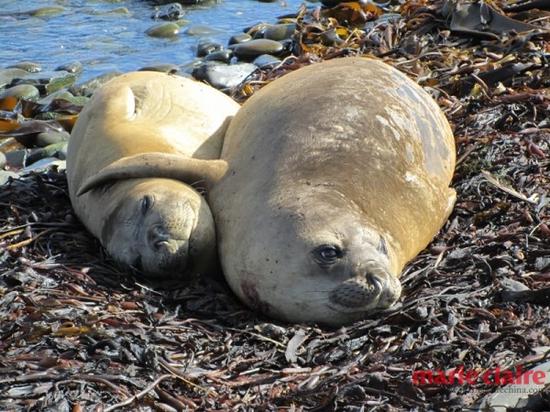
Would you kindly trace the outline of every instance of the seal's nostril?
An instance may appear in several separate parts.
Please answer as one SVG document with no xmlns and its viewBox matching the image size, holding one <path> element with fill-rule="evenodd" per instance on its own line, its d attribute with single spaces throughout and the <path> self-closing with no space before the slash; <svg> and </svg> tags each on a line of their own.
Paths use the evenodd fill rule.
<svg viewBox="0 0 550 412">
<path fill-rule="evenodd" d="M 150 228 L 147 235 L 148 241 L 151 246 L 156 250 L 163 246 L 167 244 L 170 237 L 161 225 L 155 225 Z"/>
</svg>

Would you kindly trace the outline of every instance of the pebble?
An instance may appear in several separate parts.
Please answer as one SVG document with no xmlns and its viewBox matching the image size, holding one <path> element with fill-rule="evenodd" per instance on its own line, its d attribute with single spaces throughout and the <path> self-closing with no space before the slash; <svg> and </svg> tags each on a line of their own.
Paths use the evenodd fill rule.
<svg viewBox="0 0 550 412">
<path fill-rule="evenodd" d="M 41 94 L 49 94 L 62 89 L 72 86 L 77 79 L 77 75 L 63 71 L 52 71 L 48 72 L 44 72 L 32 73 L 21 78 L 14 78 L 11 85 L 26 84 L 30 84 L 38 88 Z"/>
<path fill-rule="evenodd" d="M 0 69 L 0 89 L 11 84 L 16 77 L 20 79 L 25 77 L 29 75 L 29 72 L 19 68 L 10 68 L 6 69 Z"/>
<path fill-rule="evenodd" d="M 166 63 L 160 63 L 162 64 L 151 65 L 140 68 L 139 71 L 151 71 L 164 73 L 168 73 L 172 74 L 176 73 L 180 70 L 178 65 Z"/>
<path fill-rule="evenodd" d="M 283 51 L 283 44 L 277 41 L 266 39 L 255 39 L 247 42 L 231 46 L 235 55 L 241 58 L 254 58 L 263 54 L 277 54 Z"/>
<path fill-rule="evenodd" d="M 91 96 L 94 91 L 110 80 L 122 74 L 121 72 L 114 71 L 112 72 L 108 72 L 84 82 L 73 86 L 68 90 L 75 95 Z"/>
<path fill-rule="evenodd" d="M 59 6 L 46 6 L 48 7 L 43 7 L 29 11 L 27 14 L 34 17 L 42 17 L 51 16 L 62 13 L 65 9 L 63 7 Z"/>
<path fill-rule="evenodd" d="M 289 24 L 285 24 L 267 25 L 263 33 L 264 38 L 273 40 L 277 41 L 284 40 L 290 38 L 294 33 L 296 29 L 296 24 L 293 23 Z"/>
<path fill-rule="evenodd" d="M 196 36 L 205 36 L 215 34 L 219 31 L 211 27 L 202 25 L 196 25 L 188 28 L 185 32 L 187 35 Z"/>
<path fill-rule="evenodd" d="M 225 63 L 229 63 L 230 62 L 232 57 L 233 57 L 233 51 L 231 50 L 221 50 L 208 54 L 205 58 L 206 61 L 220 61 Z"/>
<path fill-rule="evenodd" d="M 69 140 L 70 134 L 64 130 L 62 131 L 51 131 L 39 133 L 37 136 L 35 144 L 40 147 L 46 147 L 55 144 L 66 142 Z"/>
<path fill-rule="evenodd" d="M 20 149 L 18 150 L 13 150 L 5 153 L 6 160 L 6 164 L 11 168 L 16 169 L 24 168 L 28 154 L 28 150 L 24 149 Z"/>
<path fill-rule="evenodd" d="M 23 61 L 6 67 L 9 68 L 17 68 L 25 71 L 30 73 L 34 73 L 42 71 L 42 69 L 41 64 L 30 61 Z"/>
<path fill-rule="evenodd" d="M 5 153 L 0 152 L 0 169 L 3 169 L 5 166 L 7 162 L 6 158 L 4 154 Z"/>
<path fill-rule="evenodd" d="M 150 37 L 163 38 L 172 38 L 176 36 L 180 31 L 180 27 L 177 23 L 169 22 L 165 23 L 158 24 L 147 29 L 145 33 Z"/>
<path fill-rule="evenodd" d="M 60 142 L 58 143 L 50 144 L 48 146 L 33 150 L 27 157 L 26 163 L 31 165 L 40 160 L 47 158 L 52 158 L 54 157 L 58 160 L 65 160 L 67 153 L 67 142 Z"/>
<path fill-rule="evenodd" d="M 7 89 L 4 92 L 0 93 L 0 100 L 9 97 L 14 97 L 18 99 L 33 100 L 37 99 L 40 94 L 39 90 L 35 87 L 31 85 L 27 84 L 19 84 L 21 85 L 14 86 Z"/>
<path fill-rule="evenodd" d="M 259 56 L 252 62 L 252 63 L 260 68 L 270 68 L 275 66 L 280 63 L 281 63 L 281 60 L 271 55 L 267 54 L 263 54 Z"/>
<path fill-rule="evenodd" d="M 256 66 L 250 63 L 241 63 L 230 65 L 220 64 L 216 62 L 208 62 L 193 70 L 193 75 L 196 79 L 205 81 L 214 87 L 221 89 L 226 89 L 236 87 L 258 68 Z"/>
<path fill-rule="evenodd" d="M 203 57 L 215 52 L 219 51 L 223 49 L 223 47 L 221 44 L 214 42 L 207 41 L 203 41 L 198 44 L 197 49 L 197 57 Z"/>
<path fill-rule="evenodd" d="M 228 44 L 231 45 L 243 43 L 251 40 L 252 38 L 252 36 L 248 34 L 244 33 L 242 34 L 237 34 L 230 37 Z"/>
<path fill-rule="evenodd" d="M 71 73 L 78 73 L 82 72 L 83 68 L 83 66 L 81 62 L 77 61 L 71 63 L 62 65 L 57 67 L 54 71 L 65 71 Z"/>
</svg>

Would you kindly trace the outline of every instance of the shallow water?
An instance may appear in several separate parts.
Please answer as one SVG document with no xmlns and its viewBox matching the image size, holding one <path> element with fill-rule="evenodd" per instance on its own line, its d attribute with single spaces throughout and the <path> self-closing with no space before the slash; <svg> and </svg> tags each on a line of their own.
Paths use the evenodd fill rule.
<svg viewBox="0 0 550 412">
<path fill-rule="evenodd" d="M 211 39 L 226 45 L 229 37 L 247 27 L 262 21 L 274 23 L 279 15 L 296 12 L 304 0 L 281 0 L 271 3 L 264 3 L 253 0 L 217 0 L 206 6 L 187 7 L 188 12 L 184 18 L 190 22 L 182 28 L 180 35 L 173 39 L 158 39 L 147 36 L 144 31 L 157 23 L 151 17 L 154 11 L 152 3 L 142 0 L 0 0 L 0 67 L 28 60 L 42 64 L 45 70 L 52 70 L 59 65 L 79 61 L 85 66 L 81 81 L 112 70 L 129 71 L 151 64 L 168 63 L 184 65 L 194 60 L 197 43 L 202 39 Z M 62 6 L 65 10 L 59 14 L 45 17 L 17 16 L 13 14 L 47 6 Z M 186 34 L 186 29 L 195 25 L 207 26 L 216 32 L 199 37 Z M 119 14 L 115 9 L 127 8 L 130 14 Z"/>
</svg>

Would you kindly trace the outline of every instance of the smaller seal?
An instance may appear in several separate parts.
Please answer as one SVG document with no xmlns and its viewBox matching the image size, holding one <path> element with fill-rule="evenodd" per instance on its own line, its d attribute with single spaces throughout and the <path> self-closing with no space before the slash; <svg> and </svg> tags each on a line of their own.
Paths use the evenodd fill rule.
<svg viewBox="0 0 550 412">
<path fill-rule="evenodd" d="M 204 84 L 182 77 L 152 72 L 133 72 L 114 78 L 97 92 L 82 112 L 73 130 L 68 147 L 67 170 L 70 198 L 76 214 L 84 224 L 99 240 L 113 258 L 124 265 L 141 270 L 144 274 L 160 278 L 186 279 L 196 274 L 208 272 L 216 263 L 216 238 L 213 218 L 207 203 L 199 192 L 201 181 L 176 180 L 156 174 L 156 165 L 145 161 L 127 168 L 118 180 L 104 181 L 85 186 L 85 182 L 94 179 L 102 169 L 127 158 L 152 154 L 160 165 L 174 158 L 180 161 L 188 159 L 217 159 L 220 154 L 224 133 L 231 118 L 239 108 L 238 104 L 222 93 Z M 196 188 L 186 184 L 199 181 Z M 135 172 L 146 170 L 145 176 Z"/>
</svg>

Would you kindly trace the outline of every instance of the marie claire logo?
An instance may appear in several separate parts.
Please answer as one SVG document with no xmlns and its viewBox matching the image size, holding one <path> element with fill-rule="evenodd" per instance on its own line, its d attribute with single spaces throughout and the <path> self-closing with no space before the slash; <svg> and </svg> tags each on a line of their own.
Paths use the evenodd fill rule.
<svg viewBox="0 0 550 412">
<path fill-rule="evenodd" d="M 419 386 L 424 385 L 436 386 L 453 385 L 473 385 L 481 382 L 490 386 L 500 386 L 512 384 L 517 385 L 528 385 L 533 384 L 540 385 L 544 385 L 546 378 L 546 372 L 541 370 L 531 370 L 523 371 L 521 366 L 514 369 L 502 369 L 498 367 L 486 370 L 487 371 L 467 370 L 462 366 L 447 371 L 441 370 L 415 370 L 412 374 L 412 383 Z"/>
</svg>

